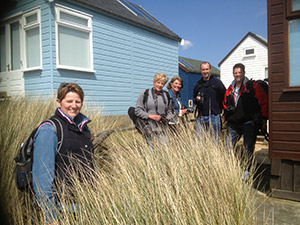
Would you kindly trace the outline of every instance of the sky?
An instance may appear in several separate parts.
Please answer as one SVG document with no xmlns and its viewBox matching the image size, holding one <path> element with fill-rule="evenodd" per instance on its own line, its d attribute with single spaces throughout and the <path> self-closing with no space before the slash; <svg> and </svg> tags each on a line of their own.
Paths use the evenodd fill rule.
<svg viewBox="0 0 300 225">
<path fill-rule="evenodd" d="M 248 32 L 260 35 L 267 39 L 267 0 L 128 0 L 134 3 L 141 6 L 162 23 L 184 40 L 184 46 L 179 45 L 179 56 L 190 58 L 202 61 L 209 61 L 214 66 L 218 68 L 221 61 L 241 40 Z"/>
</svg>

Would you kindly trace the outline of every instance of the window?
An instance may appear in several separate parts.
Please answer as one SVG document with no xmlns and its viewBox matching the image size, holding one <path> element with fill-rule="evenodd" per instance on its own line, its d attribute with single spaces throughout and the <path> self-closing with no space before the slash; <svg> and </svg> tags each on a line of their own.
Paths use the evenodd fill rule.
<svg viewBox="0 0 300 225">
<path fill-rule="evenodd" d="M 300 10 L 300 0 L 293 0 L 292 5 L 292 11 L 296 11 Z"/>
<path fill-rule="evenodd" d="M 92 39 L 92 16 L 69 8 L 58 5 L 56 5 L 56 14 L 57 34 L 56 38 L 57 42 L 57 68 L 66 69 L 85 71 L 89 72 L 93 72 L 93 62 Z"/>
<path fill-rule="evenodd" d="M 268 67 L 266 67 L 265 66 L 264 71 L 265 76 L 263 77 L 268 78 Z"/>
<path fill-rule="evenodd" d="M 286 4 L 287 8 L 288 31 L 288 47 L 289 69 L 289 78 L 287 82 L 287 86 L 291 91 L 296 89 L 298 90 L 300 86 L 300 66 L 299 62 L 300 54 L 300 0 L 287 0 Z"/>
<path fill-rule="evenodd" d="M 11 49 L 11 54 L 10 58 L 11 62 L 11 70 L 16 70 L 20 69 L 21 65 L 20 64 L 21 59 L 20 54 L 20 31 L 19 33 L 20 25 L 18 20 L 17 22 L 11 23 L 10 26 L 10 31 Z"/>
<path fill-rule="evenodd" d="M 290 60 L 289 61 L 289 65 L 290 79 L 289 86 L 300 86 L 300 65 L 299 61 L 300 57 L 300 19 L 296 19 L 298 20 L 293 20 L 289 21 L 289 56 Z"/>
<path fill-rule="evenodd" d="M 254 48 L 246 48 L 248 49 L 244 49 L 244 57 L 253 56 L 254 56 L 255 51 Z"/>
<path fill-rule="evenodd" d="M 25 45 L 25 69 L 29 69 L 40 68 L 42 63 L 41 62 L 41 46 L 40 25 L 40 10 L 38 9 L 27 13 L 23 15 L 23 22 L 25 37 L 24 35 L 25 41 L 24 40 Z"/>
<path fill-rule="evenodd" d="M 7 66 L 6 59 L 6 49 L 5 45 L 6 47 L 5 38 L 5 27 L 0 27 L 0 63 L 1 61 L 0 66 L 0 72 L 5 72 L 6 70 L 6 64 Z"/>
</svg>

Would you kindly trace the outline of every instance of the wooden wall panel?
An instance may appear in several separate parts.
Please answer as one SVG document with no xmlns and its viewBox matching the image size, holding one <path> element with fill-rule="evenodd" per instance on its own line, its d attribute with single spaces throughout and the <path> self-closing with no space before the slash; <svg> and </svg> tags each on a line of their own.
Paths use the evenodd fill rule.
<svg viewBox="0 0 300 225">
<path fill-rule="evenodd" d="M 282 53 L 283 51 L 283 47 L 284 49 L 283 43 L 275 43 L 271 45 L 272 51 L 272 53 Z M 280 29 L 282 26 L 283 25 L 280 25 Z"/>
<path fill-rule="evenodd" d="M 274 72 L 272 75 L 272 84 L 275 83 L 282 82 L 284 81 L 283 75 L 284 75 L 282 71 L 276 73 Z M 272 85 L 272 89 L 273 89 L 273 85 Z M 281 66 L 280 68 L 282 68 Z M 278 68 L 279 70 L 279 67 Z"/>
<path fill-rule="evenodd" d="M 283 54 L 281 53 L 276 53 L 275 55 L 275 53 L 271 55 L 271 59 L 273 63 L 279 63 L 283 62 Z"/>
<path fill-rule="evenodd" d="M 274 131 L 272 134 L 272 140 L 275 141 L 299 141 L 300 139 L 300 132 L 288 132 L 278 131 Z"/>
<path fill-rule="evenodd" d="M 277 63 L 273 63 L 269 58 L 269 64 L 271 68 L 270 69 L 272 70 L 272 74 L 270 75 L 272 80 L 273 83 L 273 76 L 277 76 L 278 73 L 283 73 L 284 71 L 284 64 L 283 62 Z M 281 80 L 283 80 L 283 76 L 282 75 Z M 274 81 L 276 81 L 275 79 Z"/>
<path fill-rule="evenodd" d="M 281 176 L 281 189 L 288 190 L 288 191 L 292 191 L 293 189 L 293 175 L 294 169 L 293 162 L 289 160 L 282 160 L 281 171 L 282 174 L 284 174 L 284 176 Z"/>
<path fill-rule="evenodd" d="M 274 91 L 272 91 L 272 95 L 271 96 L 272 102 L 291 102 L 300 101 L 300 94 L 298 95 L 293 94 L 295 93 L 289 92 L 285 92 L 287 93 L 281 92 L 277 90 L 276 92 Z"/>
<path fill-rule="evenodd" d="M 273 141 L 272 145 L 274 151 L 275 150 L 279 150 L 283 152 L 286 151 L 292 151 L 299 152 L 300 154 L 300 142 L 296 142 L 280 141 Z"/>
<path fill-rule="evenodd" d="M 284 121 L 291 121 L 295 122 L 296 121 L 300 121 L 300 112 L 288 112 L 282 113 L 278 112 L 274 112 L 272 113 L 274 122 L 275 120 Z"/>
<path fill-rule="evenodd" d="M 273 81 L 272 86 L 272 92 L 277 91 L 283 92 L 282 91 L 283 87 L 284 89 L 284 85 L 283 80 L 282 82 L 274 83 Z"/>
<path fill-rule="evenodd" d="M 280 103 L 274 102 L 276 103 L 272 103 L 272 107 L 273 111 L 285 111 L 283 112 L 290 111 L 299 111 L 300 103 L 300 102 L 293 102 L 289 103 L 291 102 L 285 103 L 287 102 Z"/>
<path fill-rule="evenodd" d="M 275 24 L 271 26 L 272 32 L 271 34 L 273 35 L 276 34 L 282 34 L 283 30 L 283 24 Z"/>
<path fill-rule="evenodd" d="M 272 24 L 278 24 L 282 22 L 283 20 L 283 14 L 277 14 L 275 15 L 271 15 Z"/>
<path fill-rule="evenodd" d="M 274 159 L 286 159 L 296 161 L 300 161 L 300 152 L 290 151 L 284 151 L 276 149 L 274 149 L 269 153 L 269 157 L 273 160 Z M 269 144 L 272 145 L 272 144 L 273 143 Z"/>
<path fill-rule="evenodd" d="M 299 131 L 300 123 L 300 122 L 284 122 L 278 121 L 274 122 L 273 120 L 272 125 L 273 132 L 274 131 L 281 131 L 285 132 L 290 131 L 295 131 L 295 132 Z"/>
<path fill-rule="evenodd" d="M 270 14 L 274 16 L 275 15 L 282 14 L 282 4 L 278 4 L 276 5 L 275 5 L 271 8 L 270 13 Z"/>
</svg>

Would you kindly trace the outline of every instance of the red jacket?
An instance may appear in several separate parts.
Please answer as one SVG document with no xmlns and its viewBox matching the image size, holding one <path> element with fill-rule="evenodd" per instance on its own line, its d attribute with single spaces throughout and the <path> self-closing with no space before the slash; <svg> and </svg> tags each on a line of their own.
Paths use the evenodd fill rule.
<svg viewBox="0 0 300 225">
<path fill-rule="evenodd" d="M 255 81 L 249 81 L 246 77 L 243 86 L 242 86 L 238 95 L 237 104 L 236 102 L 236 98 L 234 94 L 234 86 L 235 82 L 232 83 L 226 91 L 225 96 L 223 101 L 223 105 L 225 112 L 225 117 L 228 122 L 239 124 L 246 122 L 250 120 L 254 120 L 258 118 L 268 119 L 268 96 L 264 89 Z M 253 90 L 251 87 L 251 82 L 253 83 Z"/>
</svg>

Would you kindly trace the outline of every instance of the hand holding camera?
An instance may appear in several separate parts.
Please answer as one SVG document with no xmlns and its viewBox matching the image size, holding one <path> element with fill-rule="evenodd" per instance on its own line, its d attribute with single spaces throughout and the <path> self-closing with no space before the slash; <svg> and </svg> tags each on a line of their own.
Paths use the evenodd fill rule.
<svg viewBox="0 0 300 225">
<path fill-rule="evenodd" d="M 197 103 L 199 104 L 203 104 L 204 102 L 205 94 L 203 92 L 199 92 L 196 98 Z"/>
</svg>

